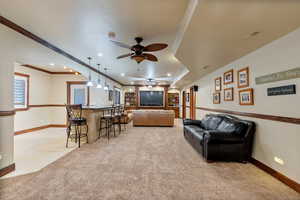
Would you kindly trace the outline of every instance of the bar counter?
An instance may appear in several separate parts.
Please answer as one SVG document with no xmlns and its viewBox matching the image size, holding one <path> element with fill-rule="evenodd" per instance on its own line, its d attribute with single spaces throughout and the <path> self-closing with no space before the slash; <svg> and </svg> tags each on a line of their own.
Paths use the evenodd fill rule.
<svg viewBox="0 0 300 200">
<path fill-rule="evenodd" d="M 115 106 L 82 106 L 82 116 L 87 119 L 88 129 L 88 143 L 92 143 L 96 141 L 98 138 L 99 134 L 100 122 L 99 123 L 100 117 L 101 117 L 104 110 L 110 109 L 114 107 Z"/>
</svg>

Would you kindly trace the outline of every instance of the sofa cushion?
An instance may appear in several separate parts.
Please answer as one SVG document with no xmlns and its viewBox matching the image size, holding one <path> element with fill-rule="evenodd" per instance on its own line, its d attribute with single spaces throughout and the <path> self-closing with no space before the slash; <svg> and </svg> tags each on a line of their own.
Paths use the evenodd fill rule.
<svg viewBox="0 0 300 200">
<path fill-rule="evenodd" d="M 207 130 L 215 130 L 221 122 L 223 119 L 223 118 L 218 116 L 206 115 L 202 121 L 201 124 L 202 127 Z"/>
<path fill-rule="evenodd" d="M 224 119 L 219 125 L 217 128 L 217 130 L 225 133 L 234 134 L 240 136 L 244 136 L 246 127 L 246 125 L 242 123 L 235 120 L 232 120 Z"/>
<path fill-rule="evenodd" d="M 212 143 L 216 143 L 220 144 L 220 143 L 224 144 L 228 143 L 232 144 L 239 143 L 243 143 L 244 141 L 244 137 L 241 137 L 235 134 L 230 133 L 222 132 L 216 130 L 214 131 L 205 131 L 205 138 L 208 142 Z"/>
<path fill-rule="evenodd" d="M 192 133 L 197 132 L 203 131 L 203 129 L 198 126 L 194 125 L 187 125 L 183 127 L 185 128 L 185 129 Z"/>
<path fill-rule="evenodd" d="M 200 141 L 200 144 L 203 144 L 204 134 L 205 134 L 205 130 L 199 127 L 200 126 L 193 125 L 190 125 L 183 127 L 198 140 Z"/>
</svg>

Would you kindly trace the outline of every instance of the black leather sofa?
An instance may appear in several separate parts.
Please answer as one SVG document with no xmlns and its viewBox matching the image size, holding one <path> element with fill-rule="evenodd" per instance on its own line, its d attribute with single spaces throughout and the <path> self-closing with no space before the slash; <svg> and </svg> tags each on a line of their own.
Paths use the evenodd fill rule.
<svg viewBox="0 0 300 200">
<path fill-rule="evenodd" d="M 217 160 L 226 161 L 236 161 L 246 163 L 250 159 L 252 152 L 252 147 L 255 130 L 255 123 L 250 121 L 240 119 L 234 116 L 226 115 L 208 114 L 201 120 L 195 120 L 185 119 L 183 120 L 184 128 L 184 136 L 187 141 L 208 161 L 213 161 Z"/>
</svg>

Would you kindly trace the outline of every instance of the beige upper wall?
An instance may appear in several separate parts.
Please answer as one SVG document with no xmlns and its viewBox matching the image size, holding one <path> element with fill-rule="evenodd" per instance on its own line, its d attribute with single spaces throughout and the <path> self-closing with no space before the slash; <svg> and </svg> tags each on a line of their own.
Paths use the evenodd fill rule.
<svg viewBox="0 0 300 200">
<path fill-rule="evenodd" d="M 293 84 L 297 84 L 297 92 L 300 91 L 300 78 L 296 79 L 259 85 L 255 84 L 255 78 L 259 76 L 266 75 L 271 73 L 283 71 L 298 67 L 300 62 L 299 51 L 300 53 L 300 29 L 297 30 L 237 60 L 206 76 L 193 83 L 190 86 L 195 84 L 199 86 L 199 92 L 197 92 L 197 106 L 211 108 L 254 113 L 274 115 L 299 118 L 300 114 L 299 106 L 300 96 L 299 92 L 295 95 L 277 96 L 267 96 L 267 88 Z M 256 122 L 257 126 L 257 130 L 255 138 L 253 153 L 253 157 L 267 165 L 282 173 L 288 177 L 300 183 L 300 159 L 299 155 L 300 149 L 299 143 L 300 139 L 300 125 L 251 118 L 241 117 Z M 234 68 L 234 75 L 235 83 L 227 87 L 234 87 L 234 102 L 223 102 L 223 89 L 221 95 L 221 104 L 212 104 L 212 95 L 214 91 L 214 79 L 219 76 L 223 76 L 223 73 Z M 236 74 L 237 70 L 249 65 L 250 73 L 250 87 L 254 89 L 254 106 L 240 106 L 238 100 L 238 94 Z M 197 118 L 200 119 L 209 112 L 197 110 Z M 281 165 L 274 161 L 275 156 L 281 158 L 285 164 Z"/>
<path fill-rule="evenodd" d="M 0 169 L 8 166 L 13 163 L 13 148 L 14 150 L 13 136 L 14 116 L 0 116 Z M 12 93 L 13 89 L 13 63 L 5 62 L 2 60 L 0 60 L 0 111 L 10 111 L 14 110 L 12 101 L 13 97 Z M 2 49 L 0 44 L 0 54 L 6 56 L 2 53 Z M 0 35 L 1 33 L 1 26 L 0 28 Z"/>
</svg>

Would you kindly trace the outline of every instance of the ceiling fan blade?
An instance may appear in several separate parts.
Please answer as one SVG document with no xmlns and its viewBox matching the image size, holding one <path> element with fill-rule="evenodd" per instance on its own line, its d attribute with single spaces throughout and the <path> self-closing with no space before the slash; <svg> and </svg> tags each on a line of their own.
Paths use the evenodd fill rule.
<svg viewBox="0 0 300 200">
<path fill-rule="evenodd" d="M 143 53 L 142 55 L 145 59 L 155 62 L 159 61 L 157 60 L 159 59 L 155 56 L 151 54 L 145 53 Z"/>
<path fill-rule="evenodd" d="M 131 58 L 135 60 L 138 64 L 140 63 L 145 59 L 146 59 L 144 56 L 140 55 L 133 55 Z"/>
<path fill-rule="evenodd" d="M 127 49 L 131 49 L 131 46 L 128 45 L 117 41 L 109 40 L 112 42 L 116 45 L 120 47 L 127 48 Z"/>
<path fill-rule="evenodd" d="M 154 51 L 158 51 L 164 49 L 168 47 L 168 44 L 160 43 L 153 43 L 155 44 L 151 44 L 147 46 L 143 49 L 143 51 L 148 52 Z"/>
<path fill-rule="evenodd" d="M 133 53 L 129 53 L 127 54 L 121 55 L 116 58 L 118 59 L 125 58 L 133 55 Z"/>
</svg>

